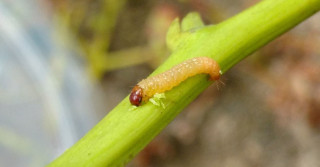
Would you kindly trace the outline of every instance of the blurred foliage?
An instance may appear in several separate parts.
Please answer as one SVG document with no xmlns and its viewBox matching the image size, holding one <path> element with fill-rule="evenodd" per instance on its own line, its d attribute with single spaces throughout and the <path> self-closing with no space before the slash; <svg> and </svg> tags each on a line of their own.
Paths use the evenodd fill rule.
<svg viewBox="0 0 320 167">
<path fill-rule="evenodd" d="M 77 38 L 86 54 L 87 59 L 89 63 L 91 74 L 99 78 L 107 71 L 147 62 L 153 67 L 157 66 L 166 58 L 167 52 L 164 41 L 166 31 L 173 18 L 177 16 L 175 9 L 168 5 L 159 5 L 153 8 L 152 11 L 146 11 L 140 14 L 148 15 L 145 17 L 144 26 L 138 25 L 136 18 L 130 16 L 131 10 L 141 10 L 137 6 L 142 5 L 142 7 L 148 5 L 147 1 L 130 1 L 127 5 L 125 0 L 114 1 L 110 0 L 85 0 L 79 1 L 69 0 L 67 1 L 59 0 L 57 1 L 52 1 L 58 16 L 58 22 L 67 25 Z M 122 43 L 126 43 L 127 38 L 135 38 L 146 39 L 147 41 L 142 44 L 127 48 L 122 48 L 119 50 L 113 50 L 111 40 L 115 37 L 120 37 Z M 136 31 L 141 31 L 139 28 L 144 30 L 145 36 L 139 32 L 135 35 Z M 118 29 L 123 30 L 123 26 L 132 28 L 126 29 L 120 33 Z M 131 39 L 131 41 L 139 41 L 139 39 Z M 119 34 L 125 34 L 126 36 L 117 35 Z M 117 43 L 116 38 L 114 43 Z M 134 12 L 139 13 L 139 11 Z M 131 24 L 131 26 L 126 25 Z"/>
<path fill-rule="evenodd" d="M 83 0 L 79 1 L 71 0 L 53 0 L 52 2 L 57 10 L 58 18 L 59 23 L 63 23 L 70 28 L 77 38 L 86 54 L 88 59 L 92 74 L 99 77 L 104 70 L 104 64 L 107 60 L 106 52 L 109 48 L 110 44 L 110 40 L 119 14 L 125 3 L 125 0 L 112 1 L 114 0 L 98 0 L 94 1 L 90 0 Z"/>
<path fill-rule="evenodd" d="M 168 28 L 173 19 L 186 13 L 191 10 L 196 10 L 202 13 L 206 22 L 215 22 L 225 19 L 225 14 L 213 5 L 208 5 L 208 2 L 195 0 L 183 1 L 158 1 L 136 0 L 130 1 L 120 0 L 116 1 L 110 0 L 82 0 L 78 1 L 72 0 L 48 0 L 53 4 L 57 17 L 57 22 L 63 26 L 67 26 L 77 39 L 84 51 L 89 64 L 90 73 L 97 78 L 101 78 L 105 72 L 143 63 L 148 63 L 152 68 L 156 67 L 166 59 L 169 54 L 165 44 L 165 36 Z"/>
</svg>

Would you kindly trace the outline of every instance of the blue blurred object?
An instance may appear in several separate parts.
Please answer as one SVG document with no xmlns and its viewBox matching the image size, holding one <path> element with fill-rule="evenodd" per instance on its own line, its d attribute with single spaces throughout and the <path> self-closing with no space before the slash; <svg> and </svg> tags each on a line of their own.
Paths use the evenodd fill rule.
<svg viewBox="0 0 320 167">
<path fill-rule="evenodd" d="M 16 0 L 12 1 L 6 0 L 0 1 L 0 166 L 43 166 L 51 161 L 74 143 L 98 121 L 96 117 L 98 110 L 102 109 L 106 103 L 98 103 L 104 101 L 100 89 L 89 80 L 85 70 L 85 64 L 80 58 L 78 50 L 70 43 L 70 39 L 64 35 L 58 35 L 57 31 L 50 15 L 50 6 L 41 1 L 33 0 Z"/>
</svg>

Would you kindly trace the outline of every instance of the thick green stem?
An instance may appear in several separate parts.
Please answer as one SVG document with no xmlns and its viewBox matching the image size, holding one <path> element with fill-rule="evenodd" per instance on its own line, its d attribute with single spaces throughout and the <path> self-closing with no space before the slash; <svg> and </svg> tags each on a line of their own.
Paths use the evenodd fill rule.
<svg viewBox="0 0 320 167">
<path fill-rule="evenodd" d="M 143 105 L 134 110 L 127 97 L 79 141 L 62 155 L 48 166 L 121 166 L 125 164 L 130 160 L 160 132 L 167 124 L 173 120 L 178 113 L 192 101 L 206 88 L 211 84 L 206 75 L 199 75 L 194 77 L 190 78 L 171 90 L 165 93 L 167 97 L 163 101 L 167 108 L 164 109 L 149 103 Z M 189 30 L 181 33 L 179 42 L 175 43 L 173 52 L 166 62 L 157 69 L 152 75 L 162 72 L 183 61 L 192 57 L 205 56 L 215 59 L 220 65 L 223 72 L 224 72 L 253 52 L 264 45 L 310 16 L 320 9 L 320 0 L 264 0 L 255 6 L 226 21 L 214 26 L 202 26 L 194 29 L 190 28 L 188 21 L 186 21 L 186 25 Z"/>
</svg>

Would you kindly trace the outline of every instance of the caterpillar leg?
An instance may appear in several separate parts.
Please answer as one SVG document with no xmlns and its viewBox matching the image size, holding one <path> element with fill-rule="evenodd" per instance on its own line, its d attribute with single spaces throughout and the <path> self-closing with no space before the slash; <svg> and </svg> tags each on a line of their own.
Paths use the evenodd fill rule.
<svg viewBox="0 0 320 167">
<path fill-rule="evenodd" d="M 129 111 L 133 111 L 137 109 L 139 107 L 132 105 L 130 109 L 129 110 Z"/>
<path fill-rule="evenodd" d="M 154 98 L 149 99 L 150 102 L 156 106 L 160 107 L 161 106 L 164 110 L 165 108 L 165 106 L 161 99 L 165 99 L 166 98 L 164 93 L 157 93 L 152 97 Z"/>
</svg>

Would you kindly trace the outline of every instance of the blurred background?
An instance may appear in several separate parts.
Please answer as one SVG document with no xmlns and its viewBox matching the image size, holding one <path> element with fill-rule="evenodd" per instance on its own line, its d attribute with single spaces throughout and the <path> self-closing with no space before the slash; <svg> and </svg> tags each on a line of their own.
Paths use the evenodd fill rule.
<svg viewBox="0 0 320 167">
<path fill-rule="evenodd" d="M 199 12 L 206 24 L 216 24 L 236 14 L 258 2 L 257 0 L 162 0 L 158 1 L 138 0 L 125 1 L 99 0 L 0 0 L 0 166 L 45 166 L 78 140 L 126 96 L 137 82 L 147 76 L 170 55 L 165 43 L 166 32 L 172 20 L 177 17 L 182 17 L 193 10 Z M 320 167 L 320 76 L 320 14 L 318 13 L 258 51 L 234 67 L 222 77 L 221 82 L 210 87 L 204 92 L 188 107 L 127 166 L 132 167 L 159 167 L 164 166 L 175 167 L 212 166 L 231 167 L 257 166 L 288 167 Z"/>
</svg>

